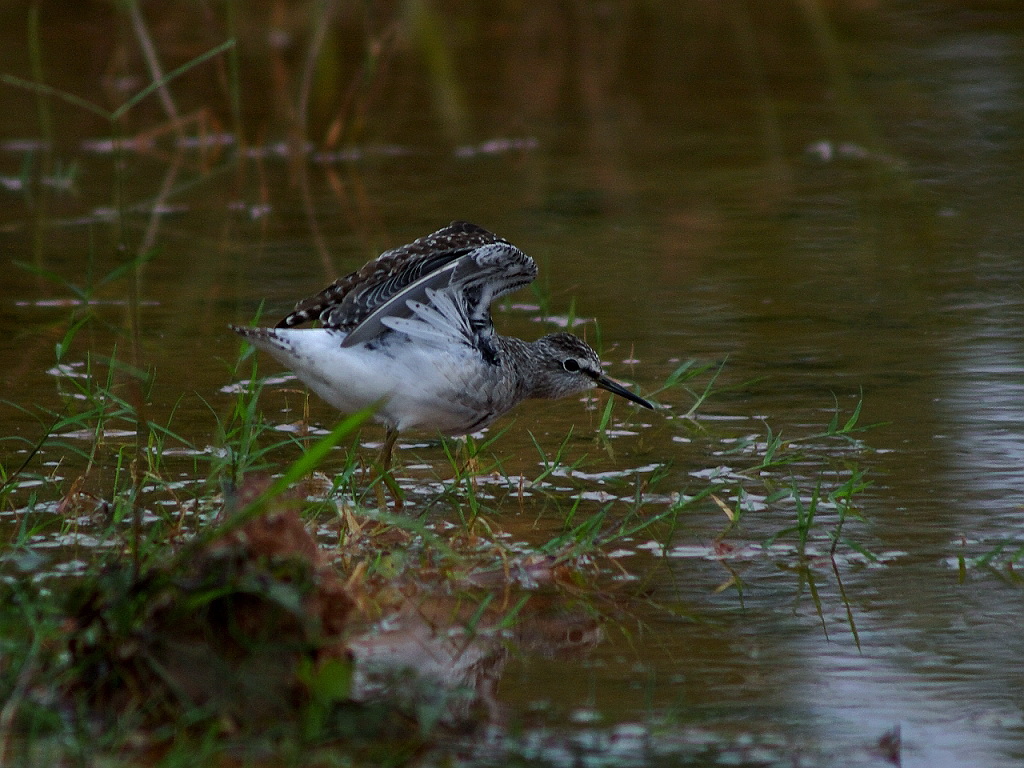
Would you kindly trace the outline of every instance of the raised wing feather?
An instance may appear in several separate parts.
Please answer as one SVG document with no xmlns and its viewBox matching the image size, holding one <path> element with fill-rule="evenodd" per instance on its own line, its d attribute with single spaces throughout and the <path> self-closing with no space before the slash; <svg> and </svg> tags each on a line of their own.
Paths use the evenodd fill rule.
<svg viewBox="0 0 1024 768">
<path fill-rule="evenodd" d="M 423 277 L 440 269 L 481 245 L 508 242 L 477 225 L 462 221 L 455 221 L 440 230 L 397 248 L 387 251 L 355 272 L 340 278 L 321 292 L 298 303 L 295 310 L 278 323 L 279 328 L 293 327 L 318 318 L 325 326 L 350 331 L 379 306 Z"/>
<path fill-rule="evenodd" d="M 413 304 L 437 303 L 435 296 L 458 294 L 458 305 L 466 314 L 465 323 L 478 336 L 489 335 L 492 331 L 489 310 L 490 303 L 498 297 L 532 281 L 536 275 L 536 265 L 529 256 L 505 241 L 498 241 L 470 249 L 411 282 L 402 279 L 403 287 L 395 292 L 387 285 L 380 293 L 389 297 L 385 300 L 376 302 L 376 306 L 347 335 L 342 346 L 353 346 L 377 337 L 387 326 L 381 322 L 386 318 L 409 318 L 415 314 Z"/>
<path fill-rule="evenodd" d="M 404 333 L 420 342 L 444 348 L 452 344 L 474 345 L 474 332 L 470 325 L 461 294 L 448 292 L 442 293 L 428 288 L 426 293 L 430 303 L 423 303 L 416 301 L 407 301 L 411 318 L 390 316 L 381 318 L 381 323 L 388 328 Z"/>
<path fill-rule="evenodd" d="M 488 307 L 494 299 L 532 281 L 538 271 L 531 258 L 504 239 L 474 224 L 457 220 L 446 227 L 406 245 L 387 251 L 358 270 L 338 280 L 323 291 L 297 304 L 295 310 L 278 323 L 278 328 L 289 328 L 317 318 L 324 327 L 347 331 L 343 346 L 351 346 L 371 340 L 389 328 L 398 330 L 402 323 L 395 325 L 382 322 L 386 319 L 412 319 L 416 315 L 413 306 L 436 303 L 438 295 L 444 294 L 458 298 L 452 304 L 465 313 L 465 326 L 470 332 L 467 340 L 488 349 L 492 329 Z"/>
</svg>

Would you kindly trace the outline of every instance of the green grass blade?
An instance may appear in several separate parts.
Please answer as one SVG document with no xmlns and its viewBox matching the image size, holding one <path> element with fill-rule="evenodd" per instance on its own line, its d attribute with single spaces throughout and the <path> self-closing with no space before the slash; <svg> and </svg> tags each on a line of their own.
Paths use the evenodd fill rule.
<svg viewBox="0 0 1024 768">
<path fill-rule="evenodd" d="M 233 47 L 236 43 L 232 38 L 178 67 L 163 77 L 151 83 L 136 94 L 109 115 L 110 121 L 117 121 L 126 113 L 151 94 L 186 72 L 195 67 Z"/>
<path fill-rule="evenodd" d="M 103 118 L 108 121 L 112 120 L 112 115 L 106 110 L 95 104 L 75 95 L 41 83 L 35 83 L 7 74 L 0 74 L 0 81 L 9 85 L 31 91 L 39 95 L 55 97 L 86 110 Z"/>
</svg>

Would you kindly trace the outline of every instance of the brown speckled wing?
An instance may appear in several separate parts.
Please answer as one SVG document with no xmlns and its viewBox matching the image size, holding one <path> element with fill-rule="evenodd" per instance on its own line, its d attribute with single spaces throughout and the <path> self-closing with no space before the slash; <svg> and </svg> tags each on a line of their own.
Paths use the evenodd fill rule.
<svg viewBox="0 0 1024 768">
<path fill-rule="evenodd" d="M 463 221 L 456 221 L 439 230 L 400 247 L 387 251 L 355 272 L 339 279 L 319 293 L 298 303 L 293 311 L 277 324 L 277 328 L 290 328 L 318 318 L 324 326 L 348 331 L 353 329 L 375 310 L 427 275 L 436 272 L 481 246 L 491 244 L 508 244 L 505 240 L 479 226 Z"/>
</svg>

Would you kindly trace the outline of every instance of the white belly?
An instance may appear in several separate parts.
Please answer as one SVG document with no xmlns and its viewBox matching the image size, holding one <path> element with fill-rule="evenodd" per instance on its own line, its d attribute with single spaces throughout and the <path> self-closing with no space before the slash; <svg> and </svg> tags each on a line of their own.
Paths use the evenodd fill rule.
<svg viewBox="0 0 1024 768">
<path fill-rule="evenodd" d="M 413 342 L 402 334 L 387 334 L 370 344 L 341 347 L 345 332 L 320 329 L 277 329 L 250 340 L 289 368 L 319 396 L 342 413 L 351 413 L 377 405 L 376 419 L 400 431 L 419 429 L 458 435 L 476 428 L 489 421 L 488 397 L 481 395 L 481 382 L 487 379 L 486 363 L 469 345 L 455 344 L 442 347 Z"/>
</svg>

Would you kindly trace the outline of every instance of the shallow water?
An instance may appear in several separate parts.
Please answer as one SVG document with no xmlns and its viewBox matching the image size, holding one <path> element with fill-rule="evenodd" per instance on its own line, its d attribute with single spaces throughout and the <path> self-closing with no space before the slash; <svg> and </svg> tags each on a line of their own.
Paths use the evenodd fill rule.
<svg viewBox="0 0 1024 768">
<path fill-rule="evenodd" d="M 170 86 L 181 114 L 194 116 L 212 145 L 202 152 L 165 133 L 112 154 L 110 125 L 83 110 L 51 99 L 41 125 L 35 95 L 4 84 L 0 127 L 0 246 L 8 259 L 0 322 L 5 399 L 26 408 L 60 410 L 72 377 L 84 375 L 86 354 L 118 355 L 156 373 L 148 412 L 202 447 L 214 443 L 212 413 L 226 411 L 239 344 L 225 326 L 250 321 L 261 307 L 274 320 L 300 299 L 376 254 L 462 217 L 495 231 L 533 255 L 541 266 L 540 297 L 524 290 L 494 313 L 502 332 L 530 338 L 552 327 L 540 318 L 597 318 L 576 330 L 600 341 L 612 373 L 651 393 L 684 361 L 725 362 L 710 399 L 687 421 L 693 397 L 678 387 L 657 397 L 672 410 L 651 414 L 617 403 L 611 451 L 592 440 L 601 410 L 575 402 L 526 404 L 493 448 L 511 478 L 541 471 L 530 432 L 551 456 L 571 426 L 570 457 L 589 456 L 576 478 L 556 477 L 525 506 L 501 482 L 487 487 L 502 526 L 521 538 L 544 541 L 580 493 L 592 515 L 613 495 L 612 514 L 624 514 L 640 483 L 668 466 L 647 502 L 655 511 L 719 473 L 724 501 L 745 487 L 748 508 L 727 552 L 713 546 L 728 521 L 710 501 L 683 515 L 669 542 L 625 541 L 618 561 L 644 585 L 645 598 L 608 617 L 601 642 L 558 657 L 524 649 L 504 667 L 498 696 L 528 725 L 512 752 L 561 764 L 582 761 L 767 763 L 886 764 L 873 745 L 893 725 L 901 725 L 904 765 L 1012 765 L 1024 754 L 1020 581 L 1006 562 L 1024 545 L 1024 262 L 1018 254 L 1024 196 L 1024 12 L 1016 2 L 533 4 L 440 6 L 448 68 L 426 54 L 439 41 L 397 31 L 414 21 L 384 14 L 368 26 L 381 54 L 370 77 L 359 79 L 368 59 L 358 13 L 345 7 L 331 29 L 309 100 L 308 152 L 290 139 L 314 8 L 295 2 L 272 22 L 245 12 L 239 18 L 241 159 L 222 56 L 183 76 Z M 757 462 L 728 450 L 766 426 L 790 439 L 820 432 L 838 404 L 844 421 L 863 396 L 862 423 L 886 422 L 852 444 L 813 440 L 805 460 L 768 478 L 766 484 L 836 487 L 856 464 L 873 484 L 855 499 L 867 523 L 850 521 L 847 535 L 880 558 L 872 563 L 848 547 L 801 568 L 790 535 L 767 547 L 764 540 L 792 523 L 793 503 L 763 501 L 770 489 L 729 474 Z M 112 108 L 149 78 L 129 20 L 103 4 L 39 5 L 44 82 Z M 133 353 L 126 341 L 128 280 L 112 280 L 95 291 L 97 323 L 80 333 L 59 369 L 53 353 L 67 329 L 73 290 L 11 264 L 24 261 L 81 286 L 155 245 L 137 280 L 141 347 Z M 228 38 L 222 18 L 197 26 L 198 5 L 182 2 L 146 13 L 167 70 Z M 437 494 L 428 481 L 450 470 L 437 442 L 412 439 L 400 451 L 412 505 Z M 1 12 L 0 71 L 32 80 L 25 34 L 29 3 L 8 3 Z M 121 132 L 135 138 L 166 122 L 159 99 L 153 95 L 128 114 Z M 56 445 L 40 452 L 33 471 L 73 480 L 83 463 Z M 289 381 L 264 391 L 263 407 L 292 423 L 303 403 Z M 0 434 L 37 440 L 40 420 L 9 405 L 0 409 Z M 35 542 L 62 548 L 73 572 L 78 538 Z M 26 446 L 7 441 L 4 465 L 19 465 Z M 335 416 L 311 402 L 311 419 L 329 428 Z M 92 436 L 71 434 L 63 442 L 86 450 Z M 1002 543 L 1006 548 L 986 565 L 974 563 Z M 132 253 L 116 252 L 120 227 Z M 331 139 L 338 114 L 345 141 Z M 428 515 L 453 516 L 442 501 Z M 185 460 L 180 481 L 196 478 Z"/>
</svg>

